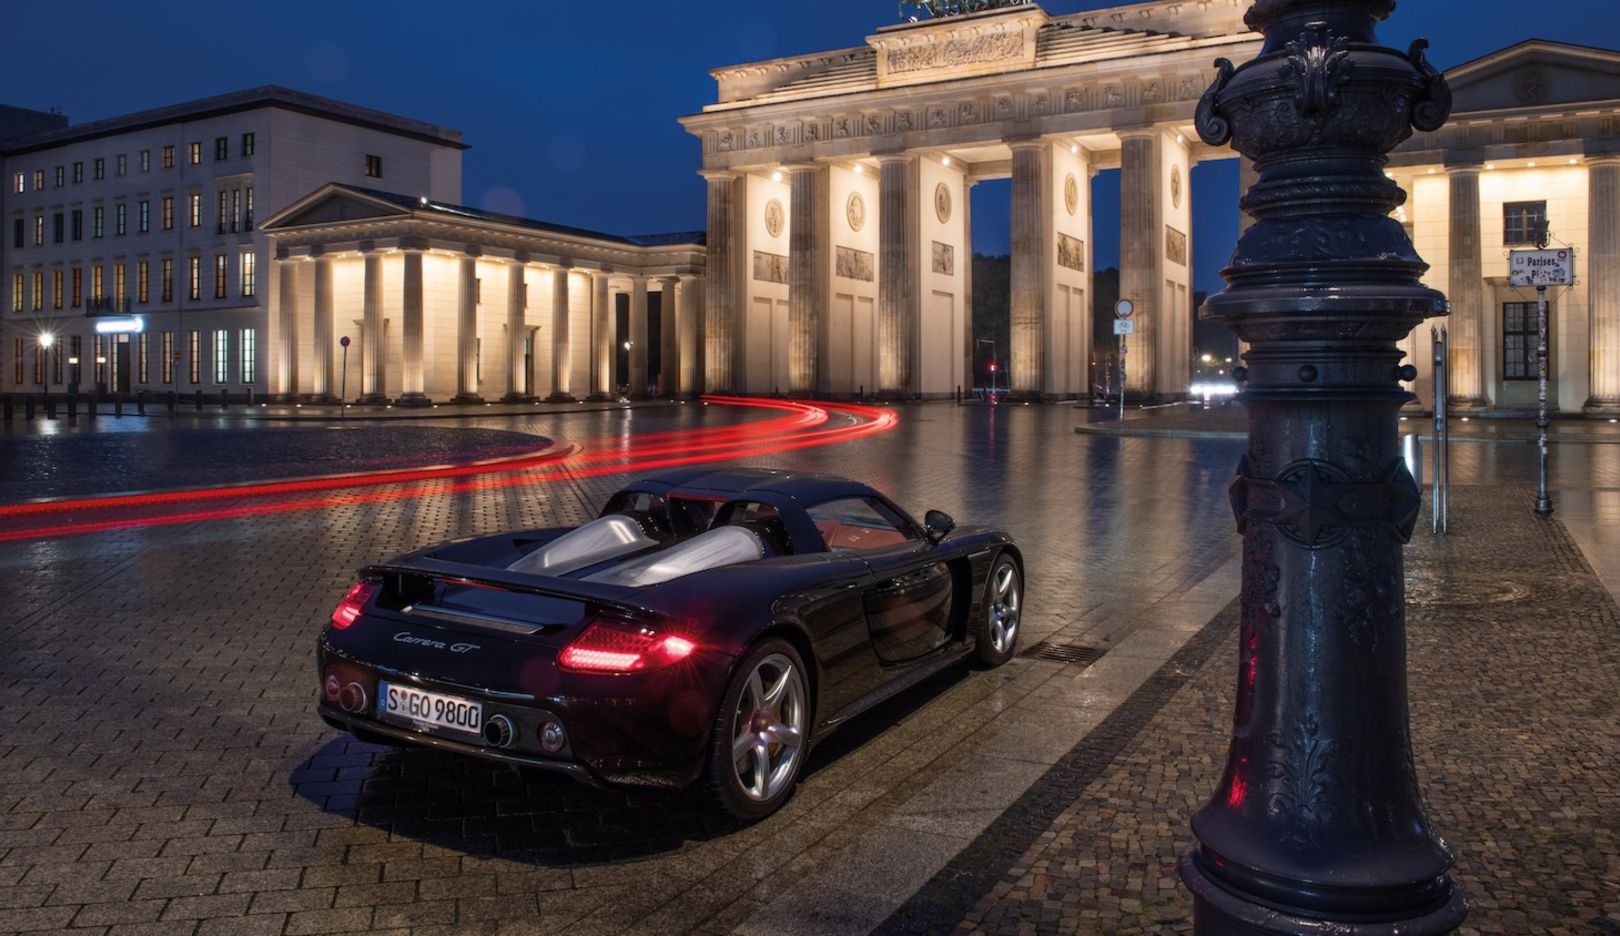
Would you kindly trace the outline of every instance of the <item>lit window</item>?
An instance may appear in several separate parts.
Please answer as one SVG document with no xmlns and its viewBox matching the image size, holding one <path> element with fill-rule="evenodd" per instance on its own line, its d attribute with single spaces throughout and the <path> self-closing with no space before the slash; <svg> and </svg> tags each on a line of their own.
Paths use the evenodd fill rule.
<svg viewBox="0 0 1620 936">
<path fill-rule="evenodd" d="M 14 189 L 15 193 L 21 194 L 26 192 L 26 178 L 25 174 L 21 172 L 17 172 L 14 177 Z"/>
<path fill-rule="evenodd" d="M 71 380 L 74 385 L 80 384 L 82 377 L 82 337 L 74 334 L 71 338 L 70 366 L 71 370 Z"/>
<path fill-rule="evenodd" d="M 256 288 L 256 256 L 252 251 L 241 253 L 240 264 L 240 280 L 241 296 L 246 297 L 254 297 Z"/>
<path fill-rule="evenodd" d="M 59 267 L 52 271 L 52 309 L 61 310 L 64 305 L 64 271 Z"/>
<path fill-rule="evenodd" d="M 83 300 L 83 268 L 75 266 L 71 272 L 71 306 L 74 308 L 80 308 Z"/>
<path fill-rule="evenodd" d="M 189 379 L 191 384 L 195 385 L 200 383 L 201 341 L 201 332 L 193 329 L 189 334 Z"/>
<path fill-rule="evenodd" d="M 200 193 L 192 192 L 189 196 L 189 218 L 191 227 L 195 228 L 200 226 Z"/>
<path fill-rule="evenodd" d="M 222 234 L 226 233 L 227 227 L 227 196 L 225 190 L 219 190 L 218 194 L 217 209 L 217 233 Z"/>
<path fill-rule="evenodd" d="M 31 307 L 33 311 L 42 311 L 44 304 L 44 290 L 43 271 L 34 271 L 32 278 L 32 305 Z"/>
<path fill-rule="evenodd" d="M 255 383 L 256 377 L 256 330 L 252 328 L 243 328 L 240 334 L 240 352 L 241 356 L 240 365 L 241 383 L 247 385 Z"/>
<path fill-rule="evenodd" d="M 21 272 L 15 272 L 13 280 L 13 298 L 12 307 L 14 313 L 20 313 L 24 311 L 24 274 Z"/>
<path fill-rule="evenodd" d="M 139 260 L 137 267 L 137 301 L 144 304 L 150 302 L 149 283 L 149 260 Z"/>
<path fill-rule="evenodd" d="M 365 158 L 365 175 L 370 178 L 381 178 L 383 174 L 381 156 L 368 154 Z"/>
<path fill-rule="evenodd" d="M 252 186 L 245 187 L 244 231 L 252 231 L 254 228 L 254 190 Z"/>
<path fill-rule="evenodd" d="M 201 141 L 195 141 L 190 144 L 189 149 L 189 161 L 191 165 L 200 165 L 202 160 Z"/>
<path fill-rule="evenodd" d="M 218 299 L 226 298 L 228 281 L 228 257 L 222 253 L 215 256 L 214 273 L 215 277 L 214 292 L 214 297 Z"/>
<path fill-rule="evenodd" d="M 241 189 L 233 189 L 231 200 L 232 204 L 231 211 L 231 232 L 236 232 L 240 229 L 241 217 Z"/>
<path fill-rule="evenodd" d="M 229 350 L 228 345 L 228 330 L 221 329 L 214 331 L 213 339 L 214 365 L 214 384 L 221 385 L 228 383 Z"/>
<path fill-rule="evenodd" d="M 34 170 L 33 187 L 35 191 L 42 191 L 45 187 L 45 175 L 44 170 Z"/>
<path fill-rule="evenodd" d="M 163 384 L 172 384 L 174 379 L 174 344 L 173 331 L 162 331 L 161 350 L 161 372 Z"/>
<path fill-rule="evenodd" d="M 173 226 L 173 213 L 174 204 L 172 196 L 163 196 L 161 204 L 162 213 L 161 226 L 164 231 L 172 230 Z"/>
<path fill-rule="evenodd" d="M 200 297 L 200 258 L 196 256 L 188 257 L 189 276 L 188 298 L 197 301 Z"/>
<path fill-rule="evenodd" d="M 174 145 L 165 145 L 162 149 L 162 168 L 169 169 L 174 167 Z"/>
<path fill-rule="evenodd" d="M 149 382 L 149 335 L 143 332 L 138 337 L 137 372 L 138 383 L 145 384 Z"/>
<path fill-rule="evenodd" d="M 115 311 L 124 311 L 126 296 L 126 266 L 121 262 L 114 265 L 114 304 Z"/>
<path fill-rule="evenodd" d="M 138 229 L 140 233 L 148 233 L 150 229 L 150 205 L 149 200 L 144 199 L 139 202 L 138 209 Z"/>
<path fill-rule="evenodd" d="M 144 173 L 150 171 L 150 150 L 141 150 L 139 154 L 139 170 Z"/>
<path fill-rule="evenodd" d="M 43 213 L 35 216 L 34 225 L 34 244 L 41 247 L 45 241 L 45 231 L 44 218 Z"/>
<path fill-rule="evenodd" d="M 173 302 L 173 260 L 165 257 L 161 262 L 161 301 L 165 303 Z"/>
<path fill-rule="evenodd" d="M 91 299 L 93 304 L 99 305 L 104 296 L 104 267 L 97 265 L 91 268 L 92 273 Z"/>
</svg>

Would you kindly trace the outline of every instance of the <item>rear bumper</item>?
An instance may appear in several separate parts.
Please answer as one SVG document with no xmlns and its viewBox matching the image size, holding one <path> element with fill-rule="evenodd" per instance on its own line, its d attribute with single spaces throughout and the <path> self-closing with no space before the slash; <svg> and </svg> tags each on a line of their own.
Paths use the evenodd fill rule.
<svg viewBox="0 0 1620 936">
<path fill-rule="evenodd" d="M 600 787 L 606 785 L 584 765 L 576 762 L 510 752 L 462 742 L 398 726 L 367 717 L 346 713 L 320 702 L 317 706 L 318 713 L 328 725 L 339 731 L 359 731 L 414 745 L 466 755 L 517 766 L 535 768 L 562 773 L 583 784 Z"/>
</svg>

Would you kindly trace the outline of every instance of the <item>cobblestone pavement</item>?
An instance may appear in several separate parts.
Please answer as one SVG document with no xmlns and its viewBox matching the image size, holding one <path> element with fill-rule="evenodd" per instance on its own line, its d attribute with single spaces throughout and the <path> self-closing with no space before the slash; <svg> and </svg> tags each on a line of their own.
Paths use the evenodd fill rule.
<svg viewBox="0 0 1620 936">
<path fill-rule="evenodd" d="M 1409 663 L 1414 746 L 1431 818 L 1456 853 L 1455 874 L 1472 908 L 1462 933 L 1620 934 L 1620 650 L 1616 606 L 1562 527 L 1500 504 L 1531 501 L 1531 488 L 1478 486 L 1454 494 L 1459 514 L 1492 519 L 1446 539 L 1420 534 L 1407 554 L 1410 585 Z M 1078 776 L 1063 812 L 1018 843 L 959 858 L 890 921 L 889 931 L 939 931 L 966 900 L 949 898 L 992 866 L 1001 878 L 978 891 L 957 933 L 1190 933 L 1190 903 L 1177 878 L 1176 862 L 1192 845 L 1187 821 L 1219 781 L 1232 706 L 1237 619 L 1235 605 L 1211 623 L 1139 696 L 1116 712 L 1122 729 L 1139 731 L 1123 745 L 1103 731 L 1093 733 L 1054 769 Z M 1050 806 L 1051 798 L 1015 804 L 985 839 L 1010 838 L 1006 829 Z M 1145 726 L 1128 724 L 1131 708 L 1163 702 Z"/>
<path fill-rule="evenodd" d="M 1003 771 L 968 819 L 937 812 L 905 819 L 935 830 L 906 832 L 902 845 L 924 877 L 1052 762 L 1038 744 L 1049 723 L 1084 730 L 1051 712 L 1073 673 L 1060 664 L 1022 658 L 997 671 L 950 671 L 860 721 L 817 751 L 801 793 L 775 818 L 741 830 L 694 810 L 678 795 L 597 791 L 426 751 L 379 750 L 327 729 L 313 714 L 312 647 L 321 622 L 360 564 L 447 537 L 585 520 L 624 478 L 604 476 L 183 525 L 133 528 L 0 545 L 0 573 L 10 585 L 0 641 L 0 931 L 67 930 L 92 933 L 551 932 L 726 932 L 767 907 L 793 884 L 839 866 L 841 853 L 951 770 Z M 1139 612 L 1180 596 L 1230 563 L 1236 546 L 1221 504 L 1237 448 L 1226 442 L 1078 439 L 1065 408 L 905 407 L 898 430 L 833 448 L 797 451 L 765 461 L 853 475 L 879 485 L 918 513 L 928 506 L 1011 529 L 1031 554 L 1025 640 L 1060 635 L 1105 649 L 1149 635 L 1154 619 Z M 569 441 L 744 418 L 712 406 L 471 422 Z M 880 920 L 909 890 L 868 908 Z M 978 783 L 982 774 L 956 772 L 947 782 Z M 1045 691 L 1047 706 L 1019 708 L 1023 701 Z"/>
</svg>

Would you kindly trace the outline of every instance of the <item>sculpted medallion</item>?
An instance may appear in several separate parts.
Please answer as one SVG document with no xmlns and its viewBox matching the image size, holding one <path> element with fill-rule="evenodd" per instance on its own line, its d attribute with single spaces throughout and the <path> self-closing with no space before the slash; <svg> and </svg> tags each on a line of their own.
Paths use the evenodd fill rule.
<svg viewBox="0 0 1620 936">
<path fill-rule="evenodd" d="M 952 211 L 952 201 L 949 187 L 943 182 L 937 185 L 934 194 L 934 201 L 937 217 L 940 223 L 949 223 Z"/>
<path fill-rule="evenodd" d="M 773 239 L 781 235 L 784 225 L 785 213 L 781 201 L 772 198 L 765 206 L 764 220 L 767 232 Z"/>
<path fill-rule="evenodd" d="M 1066 176 L 1064 183 L 1064 202 L 1068 214 L 1072 216 L 1076 214 L 1078 207 L 1079 197 L 1078 184 L 1075 176 L 1071 173 Z"/>
<path fill-rule="evenodd" d="M 1179 209 L 1181 205 L 1183 187 L 1180 166 L 1172 167 L 1170 182 L 1170 193 L 1172 208 Z"/>
<path fill-rule="evenodd" d="M 857 192 L 852 192 L 846 202 L 846 218 L 852 231 L 859 232 L 864 226 L 866 212 L 862 196 Z"/>
</svg>

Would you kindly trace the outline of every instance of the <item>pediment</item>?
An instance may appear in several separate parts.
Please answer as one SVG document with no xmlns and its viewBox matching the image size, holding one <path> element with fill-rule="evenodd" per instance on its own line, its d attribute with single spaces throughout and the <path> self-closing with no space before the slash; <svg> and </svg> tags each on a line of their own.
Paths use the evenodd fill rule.
<svg viewBox="0 0 1620 936">
<path fill-rule="evenodd" d="M 1533 39 L 1449 71 L 1447 76 L 1452 88 L 1456 112 L 1463 113 L 1539 107 L 1620 99 L 1620 53 Z"/>
<path fill-rule="evenodd" d="M 262 227 L 267 230 L 278 230 L 307 226 L 380 219 L 409 217 L 411 213 L 409 209 L 386 200 L 337 187 L 327 187 L 301 199 L 265 223 Z"/>
</svg>

